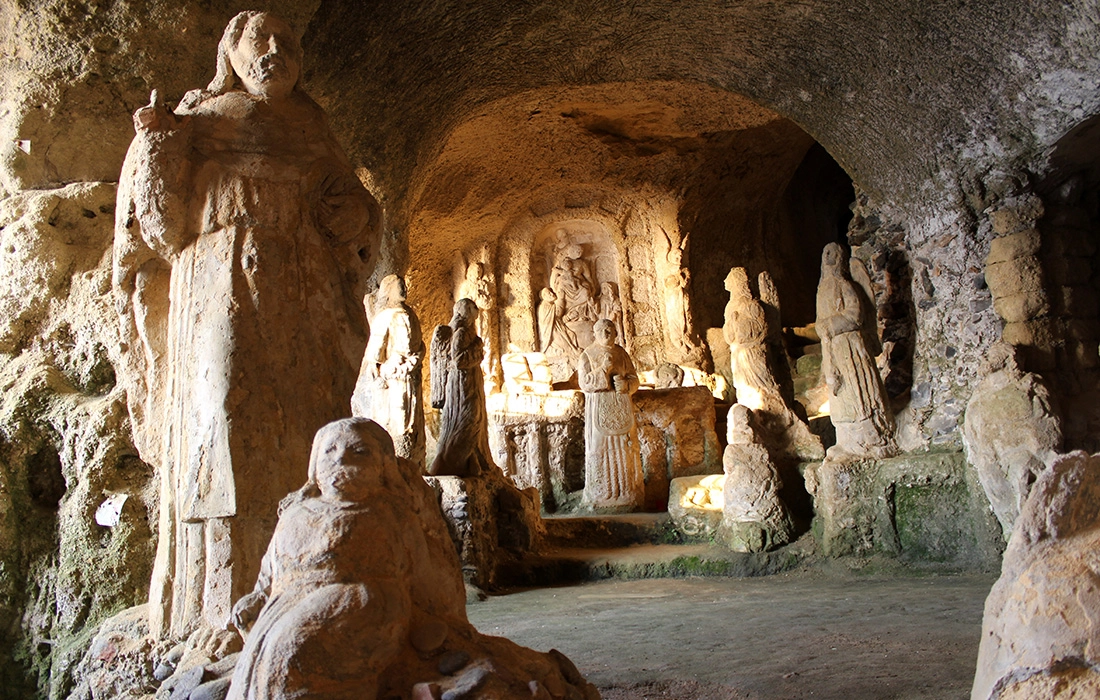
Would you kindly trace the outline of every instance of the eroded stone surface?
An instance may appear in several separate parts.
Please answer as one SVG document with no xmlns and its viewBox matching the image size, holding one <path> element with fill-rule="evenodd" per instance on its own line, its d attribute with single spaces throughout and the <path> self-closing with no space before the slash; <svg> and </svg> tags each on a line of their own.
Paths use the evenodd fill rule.
<svg viewBox="0 0 1100 700">
<path fill-rule="evenodd" d="M 181 638 L 201 624 L 224 628 L 232 601 L 255 576 L 259 552 L 270 535 L 270 511 L 301 476 L 300 467 L 308 454 L 307 436 L 325 421 L 346 413 L 365 336 L 357 299 L 377 257 L 380 234 L 376 203 L 356 177 L 317 106 L 300 87 L 302 52 L 296 36 L 286 22 L 267 14 L 246 11 L 230 21 L 219 49 L 215 78 L 206 89 L 189 92 L 175 112 L 168 110 L 154 90 L 150 104 L 134 113 L 135 136 L 123 167 L 116 209 L 114 276 L 122 342 L 128 346 L 122 367 L 140 454 L 158 467 L 161 482 L 158 551 L 150 593 L 151 634 Z"/>
<path fill-rule="evenodd" d="M 1037 480 L 1018 517 L 1004 558 L 1001 576 L 987 598 L 975 680 L 971 696 L 973 700 L 1089 697 L 1099 685 L 1096 669 L 1100 644 L 1100 564 L 1096 554 L 1100 549 L 1100 456 L 1076 452 L 1058 457 Z"/>
<path fill-rule="evenodd" d="M 1032 484 L 1062 448 L 1062 424 L 1048 389 L 1042 379 L 1035 374 L 1022 372 L 1017 362 L 1015 349 L 1003 342 L 992 347 L 986 367 L 988 374 L 977 387 L 967 406 L 963 430 L 968 459 L 975 465 L 979 477 L 1007 540 L 1013 530 L 1016 518 L 1028 496 Z"/>
</svg>

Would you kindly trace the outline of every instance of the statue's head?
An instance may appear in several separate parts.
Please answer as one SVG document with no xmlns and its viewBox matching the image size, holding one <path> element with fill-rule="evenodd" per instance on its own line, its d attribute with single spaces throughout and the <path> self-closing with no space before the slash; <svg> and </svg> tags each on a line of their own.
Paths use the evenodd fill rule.
<svg viewBox="0 0 1100 700">
<path fill-rule="evenodd" d="M 238 89 L 262 98 L 277 98 L 287 96 L 297 87 L 301 72 L 302 50 L 296 34 L 286 22 L 266 12 L 247 11 L 237 14 L 228 24 L 219 43 L 216 76 L 207 89 L 217 95 Z"/>
<path fill-rule="evenodd" d="M 829 273 L 843 276 L 843 272 L 845 259 L 845 250 L 837 243 L 829 243 L 824 248 L 822 254 L 822 275 Z"/>
<path fill-rule="evenodd" d="M 394 485 L 399 474 L 392 439 L 380 425 L 366 418 L 348 418 L 329 423 L 316 433 L 312 449 L 309 478 L 319 491 L 321 497 L 329 501 L 361 502 Z"/>
<path fill-rule="evenodd" d="M 466 274 L 466 279 L 471 282 L 475 282 L 481 279 L 484 275 L 484 264 L 481 262 L 473 262 L 468 266 Z"/>
<path fill-rule="evenodd" d="M 395 305 L 405 301 L 407 297 L 407 291 L 406 284 L 403 278 L 397 275 L 390 274 L 383 278 L 380 283 L 379 289 L 380 295 L 388 305 Z"/>
<path fill-rule="evenodd" d="M 742 404 L 734 403 L 727 415 L 727 443 L 733 445 L 750 445 L 756 441 L 754 427 L 755 427 L 753 411 Z"/>
<path fill-rule="evenodd" d="M 751 291 L 749 285 L 749 281 L 746 269 L 742 267 L 735 267 L 730 270 L 724 282 L 725 289 L 735 296 L 740 297 L 751 297 Z"/>
<path fill-rule="evenodd" d="M 544 287 L 540 292 L 540 296 L 541 300 L 547 302 L 551 302 L 556 301 L 557 297 L 556 293 L 552 289 L 548 287 Z"/>
<path fill-rule="evenodd" d="M 593 333 L 598 344 L 605 347 L 611 347 L 615 345 L 617 337 L 617 330 L 614 323 L 609 319 L 600 319 L 593 325 Z"/>
<path fill-rule="evenodd" d="M 614 283 L 610 282 L 604 282 L 601 286 L 601 294 L 607 297 L 612 297 L 617 296 Z"/>
<path fill-rule="evenodd" d="M 460 327 L 471 327 L 476 320 L 478 315 L 478 308 L 473 300 L 467 298 L 463 298 L 456 301 L 454 305 L 451 326 L 455 328 Z"/>
</svg>

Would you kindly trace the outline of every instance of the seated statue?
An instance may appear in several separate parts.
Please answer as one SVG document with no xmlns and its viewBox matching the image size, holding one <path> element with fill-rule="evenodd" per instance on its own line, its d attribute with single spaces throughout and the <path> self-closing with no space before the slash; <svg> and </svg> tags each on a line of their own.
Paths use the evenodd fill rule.
<svg viewBox="0 0 1100 700">
<path fill-rule="evenodd" d="M 325 425 L 314 439 L 307 484 L 283 500 L 278 521 L 254 589 L 233 606 L 233 622 L 246 638 L 227 696 L 232 700 L 311 698 L 372 700 L 383 697 L 438 697 L 456 687 L 478 687 L 485 697 L 542 697 L 548 689 L 565 690 L 570 686 L 557 655 L 537 653 L 504 640 L 480 635 L 466 619 L 464 590 L 459 564 L 434 495 L 411 462 L 396 458 L 390 436 L 377 424 L 365 418 L 349 418 Z M 599 697 L 582 679 L 568 691 L 578 697 Z"/>
</svg>

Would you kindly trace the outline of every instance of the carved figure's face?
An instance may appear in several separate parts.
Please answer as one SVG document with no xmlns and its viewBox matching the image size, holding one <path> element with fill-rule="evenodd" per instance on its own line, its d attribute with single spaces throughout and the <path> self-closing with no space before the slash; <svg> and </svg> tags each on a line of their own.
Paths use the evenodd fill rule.
<svg viewBox="0 0 1100 700">
<path fill-rule="evenodd" d="M 262 97 L 284 97 L 290 94 L 298 80 L 301 67 L 300 47 L 293 32 L 286 23 L 273 16 L 262 14 L 249 19 L 237 44 L 229 53 L 230 63 L 247 92 Z"/>
<path fill-rule="evenodd" d="M 605 347 L 611 347 L 615 345 L 617 333 L 614 325 L 610 323 L 597 323 L 593 331 L 597 343 Z"/>
<path fill-rule="evenodd" d="M 388 451 L 380 439 L 362 426 L 344 426 L 325 435 L 316 467 L 315 477 L 323 498 L 335 501 L 362 502 L 386 486 L 384 475 L 396 469 L 396 461 L 391 447 Z"/>
<path fill-rule="evenodd" d="M 823 268 L 839 268 L 840 264 L 842 260 L 843 252 L 839 245 L 835 244 L 829 244 L 823 249 L 822 260 Z"/>
<path fill-rule="evenodd" d="M 743 297 L 752 296 L 749 287 L 747 273 L 743 268 L 733 268 L 727 276 L 724 283 L 725 289 L 739 297 Z"/>
<path fill-rule="evenodd" d="M 452 319 L 452 325 L 467 327 L 473 327 L 478 317 L 478 309 L 476 305 L 472 300 L 463 298 L 457 301 L 454 307 L 454 313 Z"/>
<path fill-rule="evenodd" d="M 396 304 L 405 301 L 407 296 L 404 281 L 395 275 L 390 275 L 383 279 L 380 285 L 383 298 L 390 304 Z"/>
</svg>

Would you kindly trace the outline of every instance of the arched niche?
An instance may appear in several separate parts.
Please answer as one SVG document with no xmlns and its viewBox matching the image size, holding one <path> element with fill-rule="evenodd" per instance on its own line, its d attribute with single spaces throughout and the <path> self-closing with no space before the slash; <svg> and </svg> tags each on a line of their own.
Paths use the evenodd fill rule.
<svg viewBox="0 0 1100 700">
<path fill-rule="evenodd" d="M 573 219 L 548 225 L 536 235 L 531 248 L 531 287 L 537 298 L 544 289 L 550 289 L 554 293 L 563 323 L 571 332 L 582 349 L 593 342 L 592 325 L 601 315 L 601 307 L 619 304 L 620 277 L 619 255 L 604 225 L 596 220 Z M 547 344 L 547 328 L 537 327 L 537 349 L 542 349 Z M 532 300 L 534 308 L 538 309 L 539 301 L 538 298 Z M 613 295 L 613 300 L 604 296 Z"/>
<path fill-rule="evenodd" d="M 1049 152 L 1045 173 L 1034 186 L 1043 203 L 1042 217 L 1036 222 L 1041 242 L 1034 254 L 1042 270 L 1041 278 L 1045 302 L 1033 316 L 1022 323 L 1009 323 L 1004 332 L 1007 339 L 1021 334 L 1011 332 L 1020 326 L 1030 327 L 1032 331 L 1021 337 L 1027 369 L 1042 373 L 1054 393 L 1061 409 L 1066 450 L 1083 449 L 1094 452 L 1100 449 L 1100 344 L 1100 116 L 1094 116 L 1082 122 L 1062 137 Z M 1015 239 L 1025 238 L 1027 232 L 1014 234 Z"/>
</svg>

